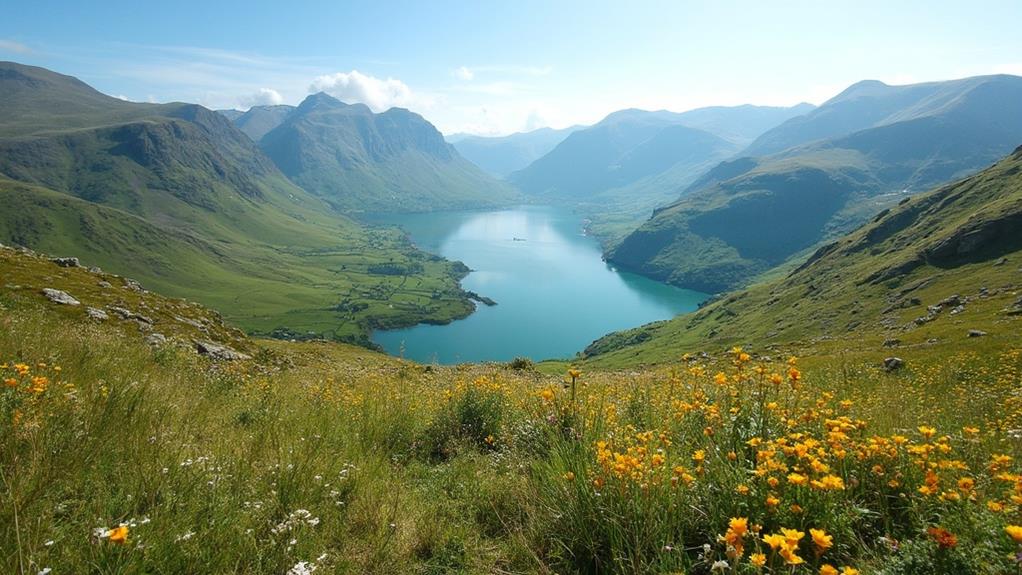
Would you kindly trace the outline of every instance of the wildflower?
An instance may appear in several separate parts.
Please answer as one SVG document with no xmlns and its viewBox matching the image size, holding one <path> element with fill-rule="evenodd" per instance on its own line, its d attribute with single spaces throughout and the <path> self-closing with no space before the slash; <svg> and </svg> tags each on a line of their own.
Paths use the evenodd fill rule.
<svg viewBox="0 0 1022 575">
<path fill-rule="evenodd" d="M 122 525 L 113 529 L 106 533 L 106 538 L 112 543 L 122 544 L 126 543 L 129 529 L 126 525 Z"/>
<path fill-rule="evenodd" d="M 697 464 L 700 465 L 704 462 L 705 458 L 705 451 L 701 449 L 695 451 L 692 456 L 692 460 Z"/>
<path fill-rule="evenodd" d="M 803 485 L 807 483 L 808 479 L 805 475 L 803 475 L 796 473 L 792 473 L 788 475 L 787 480 L 790 484 L 795 485 Z"/>
<path fill-rule="evenodd" d="M 941 527 L 929 527 L 927 530 L 927 534 L 938 544 L 939 548 L 943 549 L 954 548 L 957 544 L 957 536 L 949 531 Z"/>
<path fill-rule="evenodd" d="M 552 388 L 548 387 L 539 392 L 539 397 L 548 403 L 553 401 L 555 394 Z"/>
<path fill-rule="evenodd" d="M 569 481 L 569 482 L 574 480 L 575 478 L 575 474 L 571 471 L 567 471 L 563 476 L 564 480 Z"/>
<path fill-rule="evenodd" d="M 819 554 L 823 553 L 833 545 L 833 536 L 826 533 L 825 530 L 819 529 L 810 529 L 810 534 Z"/>
<path fill-rule="evenodd" d="M 827 564 L 822 564 L 819 570 L 819 575 L 839 575 L 839 571 L 831 565 Z"/>
<path fill-rule="evenodd" d="M 1017 543 L 1022 543 L 1022 526 L 1014 525 L 1009 525 L 1005 527 L 1006 533 Z"/>
<path fill-rule="evenodd" d="M 827 475 L 819 480 L 820 488 L 824 490 L 844 490 L 845 488 L 844 483 L 841 477 L 834 475 Z"/>
<path fill-rule="evenodd" d="M 723 571 L 729 569 L 729 564 L 724 560 L 718 560 L 713 563 L 711 567 L 711 571 Z"/>
<path fill-rule="evenodd" d="M 855 568 L 848 566 L 844 566 L 841 571 L 841 575 L 859 575 L 859 570 Z"/>
<path fill-rule="evenodd" d="M 785 542 L 785 536 L 778 534 L 769 534 L 762 537 L 763 542 L 767 544 L 772 550 L 776 550 L 782 546 Z"/>
<path fill-rule="evenodd" d="M 744 496 L 749 494 L 750 490 L 750 489 L 747 485 L 741 484 L 735 488 L 735 492 L 739 494 Z"/>
<path fill-rule="evenodd" d="M 750 556 L 749 560 L 752 565 L 758 568 L 763 567 L 766 563 L 766 555 L 762 553 L 755 553 Z"/>
<path fill-rule="evenodd" d="M 788 376 L 790 381 L 794 383 L 798 382 L 801 378 L 801 373 L 796 367 L 791 367 L 788 372 Z"/>
<path fill-rule="evenodd" d="M 765 504 L 769 507 L 775 507 L 780 504 L 780 499 L 775 496 L 771 494 L 766 497 Z"/>
<path fill-rule="evenodd" d="M 492 435 L 488 435 L 485 439 L 485 443 L 491 446 L 494 444 L 495 440 L 494 436 L 491 434 Z"/>
<path fill-rule="evenodd" d="M 4 379 L 4 384 L 9 387 L 16 387 L 18 384 L 18 380 L 14 378 L 8 378 Z"/>
<path fill-rule="evenodd" d="M 739 538 L 744 537 L 748 530 L 748 519 L 744 517 L 739 517 L 735 518 L 731 518 L 729 522 L 729 530 L 735 533 Z"/>
<path fill-rule="evenodd" d="M 572 368 L 574 369 L 569 369 L 567 373 L 568 375 L 573 381 L 579 378 L 582 374 L 581 370 L 576 369 Z"/>
</svg>

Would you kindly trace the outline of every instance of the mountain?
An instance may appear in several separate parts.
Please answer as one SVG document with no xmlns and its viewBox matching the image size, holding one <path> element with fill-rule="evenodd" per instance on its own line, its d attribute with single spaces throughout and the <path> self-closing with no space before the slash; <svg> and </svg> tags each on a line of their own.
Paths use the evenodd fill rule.
<svg viewBox="0 0 1022 575">
<path fill-rule="evenodd" d="M 234 109 L 219 109 L 214 111 L 222 115 L 226 118 L 233 123 L 239 118 L 245 114 L 245 112 L 240 110 Z"/>
<path fill-rule="evenodd" d="M 1022 77 L 990 76 L 914 86 L 892 87 L 875 82 L 858 83 L 810 113 L 791 120 L 758 138 L 744 153 L 792 146 L 766 156 L 744 156 L 721 163 L 694 182 L 680 199 L 656 211 L 650 219 L 608 251 L 607 258 L 620 266 L 669 283 L 713 293 L 735 288 L 751 278 L 810 250 L 817 244 L 855 228 L 877 212 L 907 195 L 985 168 L 1022 142 Z"/>
<path fill-rule="evenodd" d="M 503 178 L 514 172 L 523 168 L 550 151 L 572 133 L 584 128 L 582 125 L 562 129 L 542 128 L 527 132 L 522 132 L 500 137 L 488 137 L 463 134 L 456 134 L 445 138 L 453 145 L 461 155 L 495 177 Z"/>
<path fill-rule="evenodd" d="M 700 129 L 741 145 L 747 145 L 759 136 L 784 122 L 811 112 L 816 107 L 808 103 L 801 103 L 790 107 L 775 107 L 750 105 L 730 106 L 716 106 L 700 108 L 679 114 L 680 123 L 689 127 Z"/>
<path fill-rule="evenodd" d="M 467 314 L 473 307 L 456 286 L 464 268 L 414 250 L 397 230 L 367 230 L 290 182 L 248 137 L 221 115 L 193 104 L 139 104 L 107 97 L 78 80 L 40 68 L 0 62 L 0 201 L 13 208 L 0 212 L 0 241 L 82 258 L 84 262 L 128 275 L 164 292 L 205 302 L 252 331 L 279 330 L 364 341 L 370 328 L 450 319 Z M 380 303 L 391 296 L 404 300 L 400 306 Z"/>
<path fill-rule="evenodd" d="M 1022 118 L 1022 109 L 1016 105 L 1019 87 L 1019 77 L 1006 75 L 996 75 L 899 86 L 891 86 L 872 79 L 856 83 L 808 114 L 794 118 L 762 134 L 742 154 L 752 156 L 770 155 L 796 146 L 849 134 L 872 128 L 923 118 L 935 118 L 950 121 L 963 121 L 977 128 L 1014 134 Z"/>
<path fill-rule="evenodd" d="M 754 343 L 773 346 L 793 342 L 821 342 L 833 337 L 835 349 L 868 346 L 875 350 L 893 346 L 917 347 L 966 338 L 970 329 L 980 328 L 994 335 L 1017 333 L 1022 316 L 1022 301 L 1018 291 L 1022 283 L 1022 158 L 1022 146 L 1006 158 L 982 172 L 924 194 L 906 198 L 854 232 L 818 249 L 805 263 L 787 274 L 719 298 L 696 313 L 601 338 L 585 352 L 597 363 L 616 366 L 663 361 L 704 346 L 722 347 Z M 781 229 L 789 222 L 784 214 L 761 214 Z"/>
<path fill-rule="evenodd" d="M 493 178 L 460 156 L 433 125 L 417 114 L 397 107 L 376 115 L 363 104 L 348 105 L 324 93 L 318 93 L 308 97 L 276 127 L 260 139 L 260 147 L 291 180 L 306 190 L 321 197 L 338 209 L 351 212 L 427 211 L 441 209 L 465 209 L 505 205 L 516 197 L 514 190 Z"/>
<path fill-rule="evenodd" d="M 758 133 L 757 128 L 765 129 L 795 115 L 804 113 L 808 105 L 802 105 L 792 108 L 775 108 L 750 106 L 706 108 L 680 113 L 631 109 L 614 112 L 593 126 L 574 132 L 547 154 L 524 169 L 510 175 L 509 180 L 527 194 L 544 197 L 579 199 L 594 195 L 602 191 L 632 184 L 643 178 L 661 173 L 677 163 L 700 164 L 706 161 L 719 160 L 736 152 Z"/>
<path fill-rule="evenodd" d="M 295 108 L 295 106 L 281 105 L 252 106 L 248 111 L 231 120 L 237 127 L 257 143 L 264 135 L 280 125 Z"/>
</svg>

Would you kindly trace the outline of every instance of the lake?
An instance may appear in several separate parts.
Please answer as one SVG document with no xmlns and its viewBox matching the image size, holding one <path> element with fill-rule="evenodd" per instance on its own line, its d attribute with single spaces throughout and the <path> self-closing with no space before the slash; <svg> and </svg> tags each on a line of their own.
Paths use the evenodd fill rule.
<svg viewBox="0 0 1022 575">
<path fill-rule="evenodd" d="M 568 209 L 545 206 L 525 206 L 493 211 L 442 212 L 383 216 L 374 219 L 402 227 L 419 248 L 452 260 L 461 260 L 473 271 L 461 282 L 464 288 L 495 300 L 498 305 L 490 307 L 480 304 L 471 316 L 445 325 L 420 325 L 405 329 L 374 332 L 373 339 L 389 353 L 425 363 L 451 364 L 460 362 L 507 361 L 520 356 L 537 360 L 571 357 L 599 337 L 613 331 L 626 329 L 694 310 L 708 295 L 673 287 L 634 274 L 618 271 L 602 260 L 599 242 L 583 233 L 583 221 Z"/>
</svg>

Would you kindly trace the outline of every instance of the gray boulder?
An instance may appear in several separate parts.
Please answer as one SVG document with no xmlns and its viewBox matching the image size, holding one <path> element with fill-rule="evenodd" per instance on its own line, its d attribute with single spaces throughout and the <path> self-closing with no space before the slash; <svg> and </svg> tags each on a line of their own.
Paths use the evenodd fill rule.
<svg viewBox="0 0 1022 575">
<path fill-rule="evenodd" d="M 160 346 L 166 344 L 167 338 L 163 334 L 157 333 L 151 333 L 145 338 L 145 342 L 150 345 L 154 347 Z"/>
<path fill-rule="evenodd" d="M 50 288 L 43 288 L 42 292 L 47 298 L 56 303 L 66 305 L 73 305 L 75 306 L 80 305 L 80 301 L 79 301 L 66 292 Z"/>
<path fill-rule="evenodd" d="M 883 360 L 883 366 L 886 371 L 891 372 L 899 369 L 904 366 L 904 360 L 900 358 L 896 357 L 888 357 Z"/>
<path fill-rule="evenodd" d="M 237 351 L 227 346 L 208 341 L 196 341 L 195 343 L 197 352 L 201 355 L 204 355 L 214 360 L 223 360 L 230 361 L 251 359 L 251 356 Z"/>
<path fill-rule="evenodd" d="M 110 318 L 109 317 L 108 314 L 103 310 L 91 307 L 86 307 L 86 313 L 89 318 L 99 321 L 104 321 Z"/>
<path fill-rule="evenodd" d="M 52 262 L 61 267 L 80 267 L 80 263 L 78 257 L 58 257 L 56 258 L 50 258 Z"/>
<path fill-rule="evenodd" d="M 975 329 L 970 329 L 968 332 L 968 338 L 982 337 L 988 335 L 987 332 L 981 330 Z"/>
</svg>

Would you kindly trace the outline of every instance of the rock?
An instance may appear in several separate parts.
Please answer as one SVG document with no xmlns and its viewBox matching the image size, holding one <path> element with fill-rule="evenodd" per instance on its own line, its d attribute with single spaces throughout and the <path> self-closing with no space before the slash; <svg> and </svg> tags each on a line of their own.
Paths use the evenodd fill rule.
<svg viewBox="0 0 1022 575">
<path fill-rule="evenodd" d="M 1001 266 L 1005 265 L 1008 261 L 1006 257 L 1002 257 L 994 263 L 994 266 Z"/>
<path fill-rule="evenodd" d="M 883 343 L 883 347 L 887 347 L 887 348 L 900 346 L 902 340 L 895 338 L 886 339 Z"/>
<path fill-rule="evenodd" d="M 104 280 L 102 280 L 97 283 L 97 285 L 103 288 L 111 288 L 112 284 Z"/>
<path fill-rule="evenodd" d="M 94 266 L 88 268 L 88 271 L 93 274 L 102 274 L 103 272 L 101 268 Z"/>
<path fill-rule="evenodd" d="M 184 324 L 189 325 L 199 330 L 206 331 L 206 327 L 198 321 L 182 317 L 175 315 L 174 318 L 177 321 Z"/>
<path fill-rule="evenodd" d="M 150 345 L 155 347 L 163 345 L 167 343 L 167 338 L 163 334 L 157 333 L 151 333 L 145 338 L 145 342 Z"/>
<path fill-rule="evenodd" d="M 128 278 L 124 278 L 125 283 L 124 288 L 140 293 L 146 293 L 146 290 L 142 287 L 140 283 L 134 280 Z"/>
<path fill-rule="evenodd" d="M 50 261 L 61 267 L 80 267 L 80 263 L 78 257 L 58 257 L 56 258 L 51 258 Z"/>
<path fill-rule="evenodd" d="M 114 306 L 108 306 L 108 309 L 122 319 L 129 320 L 134 320 L 142 324 L 152 325 L 154 321 L 148 317 L 139 314 L 125 308 Z"/>
<path fill-rule="evenodd" d="M 86 313 L 89 318 L 99 321 L 104 321 L 110 318 L 109 317 L 108 314 L 103 310 L 91 307 L 86 307 Z"/>
<path fill-rule="evenodd" d="M 207 341 L 196 341 L 195 343 L 197 352 L 201 355 L 205 355 L 214 360 L 227 360 L 227 361 L 251 359 L 251 356 L 237 351 L 226 346 Z"/>
<path fill-rule="evenodd" d="M 66 305 L 71 305 L 75 306 L 80 305 L 79 301 L 66 292 L 50 288 L 43 288 L 42 292 L 47 298 L 56 303 Z"/>
<path fill-rule="evenodd" d="M 988 335 L 987 332 L 981 330 L 975 329 L 970 329 L 968 332 L 968 337 L 971 338 L 980 337 Z"/>
<path fill-rule="evenodd" d="M 896 370 L 902 368 L 904 364 L 904 360 L 900 358 L 896 357 L 888 357 L 883 360 L 883 366 L 886 371 L 891 372 Z"/>
<path fill-rule="evenodd" d="M 965 311 L 965 306 L 963 305 L 958 305 L 951 310 L 950 315 L 956 315 L 961 313 Z"/>
<path fill-rule="evenodd" d="M 955 294 L 944 299 L 939 302 L 938 306 L 943 307 L 954 307 L 962 304 L 962 300 L 959 294 Z"/>
</svg>

